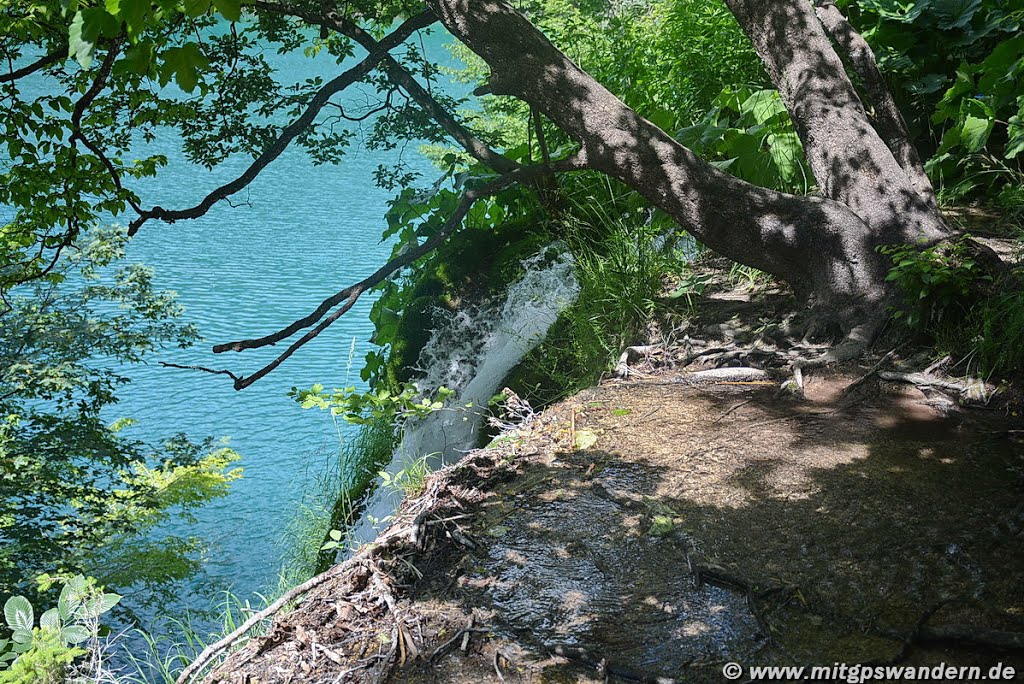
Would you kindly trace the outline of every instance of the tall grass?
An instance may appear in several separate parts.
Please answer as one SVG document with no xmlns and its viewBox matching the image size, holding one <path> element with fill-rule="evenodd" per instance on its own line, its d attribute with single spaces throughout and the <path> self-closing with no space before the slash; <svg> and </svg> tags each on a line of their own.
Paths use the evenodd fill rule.
<svg viewBox="0 0 1024 684">
<path fill-rule="evenodd" d="M 257 594 L 257 605 L 226 590 L 216 609 L 219 616 L 217 627 L 208 633 L 196 626 L 188 615 L 183 618 L 163 617 L 161 628 L 152 632 L 137 629 L 128 634 L 140 647 L 132 651 L 123 647 L 118 654 L 125 664 L 115 670 L 111 670 L 108 681 L 120 684 L 173 684 L 181 670 L 198 656 L 209 644 L 234 631 L 254 613 L 262 609 L 271 602 L 270 598 Z M 244 639 L 238 642 L 236 649 L 246 643 Z M 262 627 L 257 626 L 252 633 L 258 633 Z"/>
<path fill-rule="evenodd" d="M 338 458 L 326 471 L 317 475 L 286 529 L 284 537 L 288 542 L 280 573 L 280 592 L 284 591 L 327 569 L 333 564 L 335 553 L 321 550 L 332 530 L 347 531 L 358 519 L 362 506 L 370 492 L 378 474 L 391 458 L 395 441 L 394 430 L 390 423 L 379 421 L 360 426 L 353 432 L 338 430 L 339 447 Z"/>
<path fill-rule="evenodd" d="M 678 228 L 665 218 L 645 209 L 637 197 L 608 180 L 589 177 L 564 188 L 569 210 L 563 218 L 560 233 L 575 258 L 575 274 L 580 286 L 578 298 L 562 315 L 543 343 L 529 355 L 509 379 L 509 386 L 530 399 L 535 405 L 549 403 L 592 384 L 616 362 L 624 347 L 647 342 L 653 324 L 662 310 L 666 275 L 684 272 L 687 258 L 677 246 Z"/>
<path fill-rule="evenodd" d="M 947 347 L 962 357 L 966 365 L 975 367 L 983 377 L 1005 377 L 1015 375 L 1024 375 L 1024 294 L 1018 289 L 996 295 L 978 304 L 970 311 L 962 328 L 955 333 L 949 333 L 938 340 L 938 347 Z"/>
</svg>

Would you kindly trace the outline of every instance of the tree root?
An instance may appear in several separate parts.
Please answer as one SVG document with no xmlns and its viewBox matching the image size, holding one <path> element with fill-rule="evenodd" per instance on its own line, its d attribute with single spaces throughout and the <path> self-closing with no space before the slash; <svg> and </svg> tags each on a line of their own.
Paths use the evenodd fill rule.
<svg viewBox="0 0 1024 684">
<path fill-rule="evenodd" d="M 254 614 L 236 629 L 218 641 L 204 649 L 196 658 L 183 669 L 174 684 L 186 684 L 192 677 L 242 638 L 263 621 L 271 618 L 292 602 L 318 586 L 342 574 L 347 569 L 347 564 L 340 564 L 325 572 L 290 590 L 265 609 Z"/>
<path fill-rule="evenodd" d="M 868 321 L 853 328 L 839 344 L 833 347 L 819 357 L 807 359 L 799 359 L 794 361 L 794 365 L 798 364 L 803 368 L 816 368 L 852 360 L 859 357 L 866 351 L 878 332 L 880 325 L 874 321 Z"/>
<path fill-rule="evenodd" d="M 408 658 L 415 648 L 399 615 L 398 601 L 393 590 L 392 570 L 385 569 L 382 564 L 389 563 L 393 565 L 422 550 L 427 542 L 428 530 L 438 535 L 438 527 L 445 527 L 448 521 L 442 516 L 446 511 L 460 506 L 459 499 L 473 500 L 472 490 L 455 485 L 451 478 L 456 476 L 457 470 L 449 477 L 430 481 L 427 491 L 414 500 L 410 501 L 404 524 L 396 523 L 373 543 L 365 545 L 352 557 L 289 591 L 266 608 L 251 616 L 239 627 L 202 651 L 196 659 L 185 667 L 174 684 L 186 684 L 263 622 L 272 618 L 313 590 L 333 580 L 350 576 L 362 589 L 362 594 L 378 601 L 388 615 L 392 616 L 396 635 L 392 652 L 381 656 L 389 664 L 397 656 Z M 461 466 L 476 472 L 477 461 L 469 456 Z M 432 525 L 436 516 L 444 525 Z M 239 666 L 258 653 L 234 665 Z"/>
<path fill-rule="evenodd" d="M 688 384 L 701 384 L 719 382 L 771 382 L 771 376 L 764 370 L 750 367 L 726 367 L 686 373 L 678 378 L 677 382 Z"/>
<path fill-rule="evenodd" d="M 927 373 L 908 373 L 888 371 L 880 371 L 878 374 L 881 379 L 912 384 L 921 388 L 945 390 L 954 392 L 959 396 L 987 401 L 996 391 L 995 387 L 979 379 L 970 379 L 956 380 L 951 378 L 937 377 Z"/>
<path fill-rule="evenodd" d="M 631 369 L 630 364 L 640 359 L 648 360 L 650 356 L 659 351 L 663 350 L 662 345 L 627 346 L 620 356 L 613 373 L 620 378 L 627 378 L 637 372 Z"/>
</svg>

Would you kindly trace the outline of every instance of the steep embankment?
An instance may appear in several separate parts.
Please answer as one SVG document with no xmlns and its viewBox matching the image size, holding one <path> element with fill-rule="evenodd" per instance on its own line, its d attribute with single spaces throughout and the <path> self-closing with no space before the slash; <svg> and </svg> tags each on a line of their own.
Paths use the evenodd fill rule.
<svg viewBox="0 0 1024 684">
<path fill-rule="evenodd" d="M 943 418 L 915 388 L 880 382 L 875 374 L 843 391 L 865 368 L 849 374 L 805 378 L 806 401 L 782 397 L 774 380 L 695 383 L 692 375 L 665 372 L 634 382 L 612 380 L 530 418 L 491 445 L 431 477 L 422 496 L 407 502 L 384 537 L 309 586 L 302 602 L 216 668 L 208 682 L 310 682 L 669 681 L 673 679 L 720 681 L 722 663 L 763 664 L 903 663 L 1024 664 L 1024 590 L 1017 575 L 1024 564 L 1024 453 L 995 415 Z"/>
</svg>

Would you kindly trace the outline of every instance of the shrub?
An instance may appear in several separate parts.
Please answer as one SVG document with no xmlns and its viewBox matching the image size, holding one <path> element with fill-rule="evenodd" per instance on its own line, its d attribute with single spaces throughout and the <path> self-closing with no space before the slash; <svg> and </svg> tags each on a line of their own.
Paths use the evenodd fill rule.
<svg viewBox="0 0 1024 684">
<path fill-rule="evenodd" d="M 40 589 L 45 592 L 54 584 L 63 584 L 55 607 L 44 612 L 39 618 L 37 626 L 32 603 L 23 596 L 11 596 L 4 605 L 4 619 L 11 633 L 10 639 L 0 639 L 0 665 L 9 664 L 8 668 L 0 673 L 0 681 L 4 684 L 55 684 L 64 680 L 73 662 L 90 651 L 79 645 L 89 642 L 93 650 L 97 650 L 101 629 L 99 619 L 120 601 L 120 595 L 104 592 L 92 579 L 79 575 L 54 578 L 45 575 L 40 578 Z M 93 660 L 92 669 L 97 669 L 99 661 Z"/>
</svg>

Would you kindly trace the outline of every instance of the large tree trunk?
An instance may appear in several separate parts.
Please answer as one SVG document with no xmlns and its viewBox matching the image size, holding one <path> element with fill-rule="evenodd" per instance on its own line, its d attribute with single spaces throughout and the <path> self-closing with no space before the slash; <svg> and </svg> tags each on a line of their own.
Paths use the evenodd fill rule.
<svg viewBox="0 0 1024 684">
<path fill-rule="evenodd" d="M 938 241 L 950 234 L 931 197 L 914 186 L 918 179 L 904 169 L 872 126 L 858 96 L 811 5 L 805 0 L 727 0 L 728 5 L 752 40 L 793 117 L 823 197 L 799 197 L 751 185 L 713 167 L 650 122 L 639 116 L 557 49 L 526 18 L 502 0 L 426 0 L 441 22 L 490 66 L 490 89 L 494 94 L 515 96 L 537 108 L 579 143 L 589 165 L 626 183 L 674 218 L 701 242 L 730 259 L 764 270 L 789 282 L 798 295 L 833 313 L 847 330 L 877 316 L 888 294 L 884 280 L 888 264 L 875 247 L 893 242 Z"/>
</svg>

